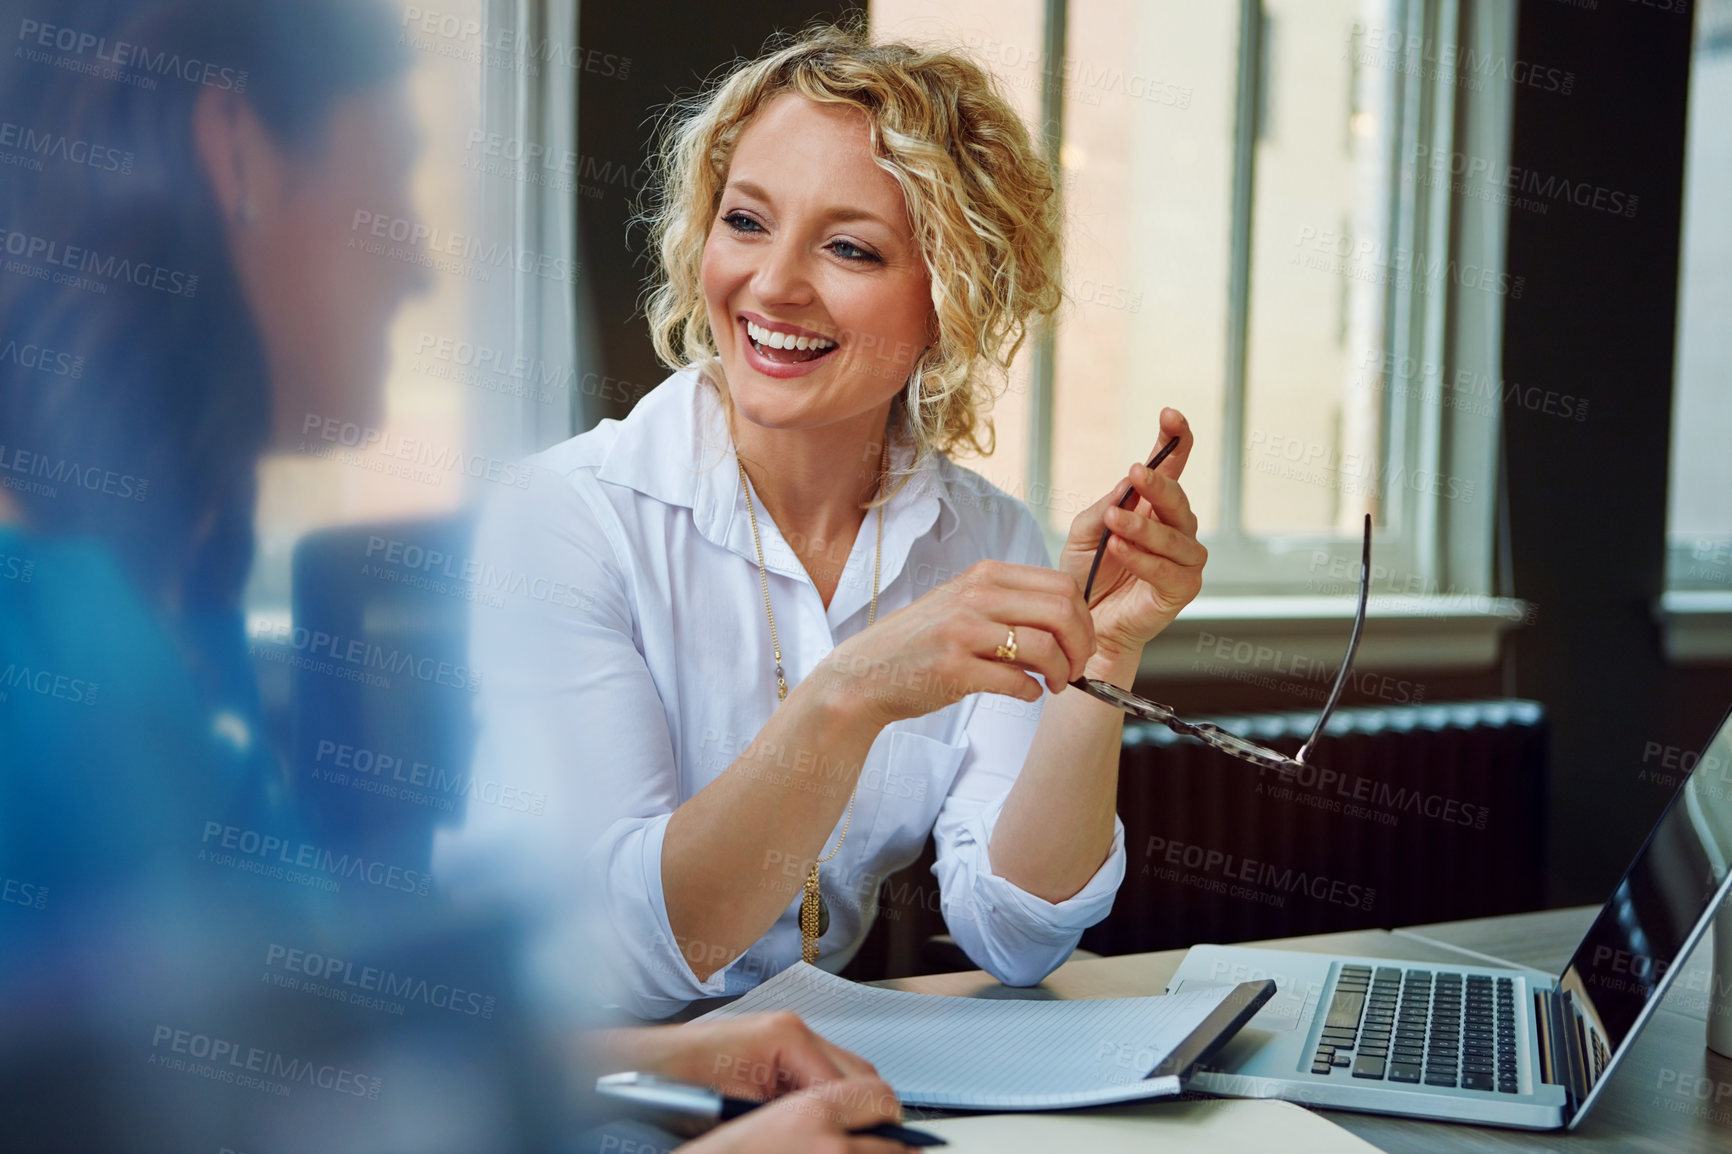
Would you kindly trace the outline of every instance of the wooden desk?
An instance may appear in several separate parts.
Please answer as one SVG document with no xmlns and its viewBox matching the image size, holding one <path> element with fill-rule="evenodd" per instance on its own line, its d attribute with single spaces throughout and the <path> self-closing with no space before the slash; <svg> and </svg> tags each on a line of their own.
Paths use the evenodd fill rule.
<svg viewBox="0 0 1732 1154">
<path fill-rule="evenodd" d="M 1431 1154 L 1436 1151 L 1649 1151 L 1659 1154 L 1700 1151 L 1732 1152 L 1732 1061 L 1705 1050 L 1710 943 L 1706 940 L 1687 962 L 1674 987 L 1581 1125 L 1574 1131 L 1534 1132 L 1423 1121 L 1334 1110 L 1319 1113 L 1391 1154 Z M 1502 962 L 1558 973 L 1599 907 L 1582 907 L 1386 931 L 1361 931 L 1243 944 L 1309 951 L 1447 963 Z M 995 998 L 1092 998 L 1148 995 L 1162 992 L 1184 955 L 1184 950 L 1067 962 L 1040 986 L 1026 990 L 1006 988 L 979 971 L 894 980 L 877 984 L 913 991 Z"/>
</svg>

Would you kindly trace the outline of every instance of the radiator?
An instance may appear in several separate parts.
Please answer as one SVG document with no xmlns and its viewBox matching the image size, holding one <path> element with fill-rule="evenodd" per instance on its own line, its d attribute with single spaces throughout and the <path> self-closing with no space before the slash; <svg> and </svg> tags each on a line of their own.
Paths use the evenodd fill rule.
<svg viewBox="0 0 1732 1154">
<path fill-rule="evenodd" d="M 1528 700 L 1498 700 L 1453 704 L 1350 708 L 1337 711 L 1312 756 L 1318 769 L 1291 784 L 1154 724 L 1126 724 L 1117 805 L 1126 833 L 1127 873 L 1110 916 L 1083 936 L 1083 948 L 1110 954 L 1487 916 L 1541 908 L 1546 844 L 1547 725 L 1541 706 Z M 920 860 L 887 881 L 880 894 L 879 919 L 846 974 L 860 980 L 973 967 L 945 937 L 932 876 L 931 840 Z M 1216 723 L 1294 754 L 1317 717 L 1308 712 L 1212 718 Z"/>
<path fill-rule="evenodd" d="M 1117 806 L 1126 831 L 1127 875 L 1109 918 L 1086 933 L 1082 945 L 1103 954 L 1495 915 L 1537 908 L 1543 904 L 1548 740 L 1543 709 L 1529 700 L 1495 700 L 1469 703 L 1349 708 L 1336 713 L 1310 759 L 1315 767 L 1291 782 L 1152 724 L 1126 725 Z M 1217 723 L 1291 755 L 1316 721 L 1314 712 L 1214 718 Z"/>
</svg>

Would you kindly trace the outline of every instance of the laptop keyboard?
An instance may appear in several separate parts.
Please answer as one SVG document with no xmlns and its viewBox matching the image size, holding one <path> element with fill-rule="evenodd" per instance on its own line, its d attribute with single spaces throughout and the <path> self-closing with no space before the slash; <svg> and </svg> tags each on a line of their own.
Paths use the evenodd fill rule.
<svg viewBox="0 0 1732 1154">
<path fill-rule="evenodd" d="M 1517 1094 L 1514 982 L 1511 978 L 1349 965 L 1343 966 L 1324 1020 L 1320 1042 L 1310 1069 L 1315 1074 Z"/>
</svg>

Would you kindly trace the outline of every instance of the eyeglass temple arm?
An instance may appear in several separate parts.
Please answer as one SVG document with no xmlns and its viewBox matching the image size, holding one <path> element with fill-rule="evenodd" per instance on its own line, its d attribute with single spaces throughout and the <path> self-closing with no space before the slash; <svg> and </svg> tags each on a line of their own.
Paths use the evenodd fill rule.
<svg viewBox="0 0 1732 1154">
<path fill-rule="evenodd" d="M 1294 758 L 1296 762 L 1304 764 L 1314 744 L 1322 734 L 1325 726 L 1335 707 L 1350 673 L 1363 628 L 1368 600 L 1370 563 L 1371 515 L 1366 513 L 1364 520 L 1364 532 L 1362 550 L 1362 565 L 1358 603 L 1354 624 L 1346 653 L 1333 686 L 1313 730 Z"/>
<path fill-rule="evenodd" d="M 1111 534 L 1109 530 L 1102 534 L 1100 541 L 1095 552 L 1084 590 L 1084 602 L 1088 605 L 1093 582 L 1096 576 Z M 1179 445 L 1181 439 L 1175 435 L 1146 463 L 1149 469 L 1156 469 Z M 1133 484 L 1120 498 L 1116 503 L 1118 507 L 1123 508 L 1135 497 L 1137 491 Z"/>
</svg>

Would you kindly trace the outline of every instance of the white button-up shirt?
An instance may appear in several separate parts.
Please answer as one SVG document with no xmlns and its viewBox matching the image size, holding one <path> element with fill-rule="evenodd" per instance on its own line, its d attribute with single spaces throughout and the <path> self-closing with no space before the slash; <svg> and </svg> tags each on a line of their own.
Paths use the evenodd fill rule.
<svg viewBox="0 0 1732 1154">
<path fill-rule="evenodd" d="M 671 812 L 721 775 L 778 707 L 772 645 L 748 513 L 719 395 L 695 370 L 668 377 L 630 412 L 529 459 L 531 482 L 492 505 L 478 535 L 474 560 L 501 595 L 473 603 L 471 662 L 481 680 L 476 777 L 545 801 L 538 815 L 471 803 L 463 828 L 439 836 L 435 870 L 453 891 L 503 889 L 556 914 L 553 953 L 603 940 L 617 981 L 609 994 L 638 1016 L 663 1017 L 702 997 L 742 993 L 800 958 L 798 898 L 746 953 L 701 982 L 673 939 L 662 890 L 662 845 Z M 937 839 L 936 880 L 904 896 L 940 910 L 955 940 L 977 964 L 1008 985 L 1034 985 L 1065 960 L 1084 929 L 1106 916 L 1124 872 L 1123 825 L 1116 820 L 1112 852 L 1093 878 L 1071 899 L 1052 904 L 995 875 L 987 852 L 995 823 L 1030 748 L 1042 705 L 979 693 L 928 715 L 890 724 L 877 736 L 863 765 L 847 838 L 820 874 L 831 918 L 818 965 L 836 972 L 854 956 L 875 917 L 880 882 L 918 857 L 929 834 Z M 1028 508 L 963 467 L 933 453 L 884 508 L 879 615 L 902 608 L 983 558 L 1050 566 L 1042 535 Z M 765 567 L 789 685 L 796 685 L 840 642 L 867 627 L 878 514 L 863 521 L 829 606 L 754 493 Z M 791 786 L 815 788 L 840 779 L 821 759 L 789 753 L 777 764 Z M 765 869 L 804 873 L 766 845 Z"/>
</svg>

